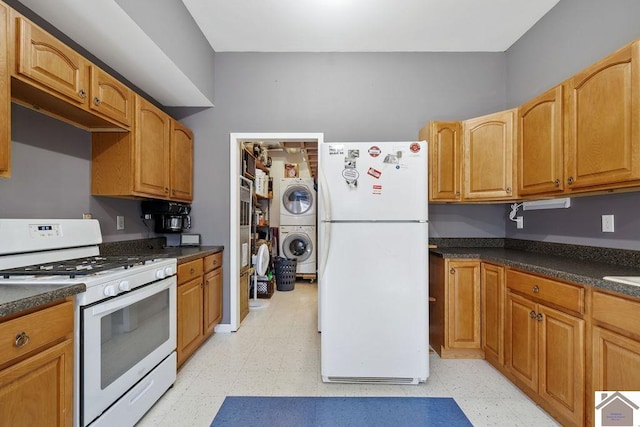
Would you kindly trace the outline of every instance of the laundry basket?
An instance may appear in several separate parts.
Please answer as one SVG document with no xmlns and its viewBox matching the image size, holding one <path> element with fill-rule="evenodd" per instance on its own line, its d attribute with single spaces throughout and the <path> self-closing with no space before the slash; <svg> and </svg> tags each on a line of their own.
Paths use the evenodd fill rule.
<svg viewBox="0 0 640 427">
<path fill-rule="evenodd" d="M 275 257 L 275 265 L 276 287 L 278 291 L 289 291 L 294 290 L 296 274 L 297 260 L 280 257 Z"/>
</svg>

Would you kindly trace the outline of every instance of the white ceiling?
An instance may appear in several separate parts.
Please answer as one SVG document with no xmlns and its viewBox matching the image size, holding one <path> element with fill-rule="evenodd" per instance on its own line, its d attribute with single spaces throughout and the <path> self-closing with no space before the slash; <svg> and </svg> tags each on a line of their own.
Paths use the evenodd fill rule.
<svg viewBox="0 0 640 427">
<path fill-rule="evenodd" d="M 560 0 L 182 0 L 215 51 L 220 52 L 416 52 L 439 51 L 469 52 L 473 51 L 504 52 Z"/>
<path fill-rule="evenodd" d="M 182 0 L 213 48 L 217 52 L 288 52 L 461 51 L 505 51 L 560 0 Z M 28 7 L 163 105 L 168 106 L 210 106 L 214 105 L 179 67 L 114 0 L 18 0 Z"/>
</svg>

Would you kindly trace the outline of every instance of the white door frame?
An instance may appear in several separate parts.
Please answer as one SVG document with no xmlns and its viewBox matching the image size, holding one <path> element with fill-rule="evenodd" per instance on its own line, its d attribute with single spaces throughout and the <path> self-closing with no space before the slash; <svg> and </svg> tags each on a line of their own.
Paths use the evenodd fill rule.
<svg viewBox="0 0 640 427">
<path fill-rule="evenodd" d="M 241 173 L 241 151 L 243 142 L 259 141 L 300 142 L 317 142 L 320 146 L 324 141 L 324 133 L 230 133 L 230 201 L 229 229 L 230 235 L 229 243 L 230 250 L 229 260 L 230 316 L 228 325 L 219 325 L 215 331 L 230 332 L 237 331 L 240 326 L 240 300 L 239 296 L 240 272 L 239 246 L 240 236 L 239 213 L 239 177 Z"/>
</svg>

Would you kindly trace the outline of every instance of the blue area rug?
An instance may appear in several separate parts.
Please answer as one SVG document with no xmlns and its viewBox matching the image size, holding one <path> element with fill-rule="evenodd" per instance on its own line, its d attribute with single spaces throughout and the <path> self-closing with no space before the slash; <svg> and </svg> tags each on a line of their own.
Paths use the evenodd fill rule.
<svg viewBox="0 0 640 427">
<path fill-rule="evenodd" d="M 470 422 L 455 401 L 451 398 L 387 397 L 242 397 L 226 397 L 211 425 L 212 427 L 239 426 L 271 426 L 275 427 L 326 426 L 382 426 L 471 426 Z"/>
</svg>

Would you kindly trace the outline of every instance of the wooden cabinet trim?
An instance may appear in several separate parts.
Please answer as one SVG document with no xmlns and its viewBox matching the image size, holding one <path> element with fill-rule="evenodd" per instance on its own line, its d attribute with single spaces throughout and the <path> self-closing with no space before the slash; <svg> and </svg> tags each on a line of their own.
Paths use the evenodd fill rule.
<svg viewBox="0 0 640 427">
<path fill-rule="evenodd" d="M 583 287 L 577 285 L 573 285 L 545 278 L 540 276 L 509 269 L 507 272 L 507 287 L 511 290 L 520 293 L 533 300 L 543 302 L 569 310 L 575 313 L 583 314 L 585 305 L 584 300 L 585 291 Z"/>
<path fill-rule="evenodd" d="M 27 356 L 41 349 L 65 338 L 73 336 L 74 324 L 74 309 L 72 301 L 67 301 L 60 304 L 0 323 L 0 367 L 10 362 Z M 21 347 L 16 345 L 17 336 L 24 332 L 28 337 L 28 343 Z"/>
<path fill-rule="evenodd" d="M 598 291 L 592 292 L 592 318 L 597 324 L 609 327 L 640 340 L 640 301 L 637 300 L 609 294 Z"/>
<path fill-rule="evenodd" d="M 204 271 L 203 268 L 203 260 L 204 259 L 200 258 L 195 260 L 180 264 L 178 264 L 178 268 L 177 275 L 178 285 L 180 285 L 202 275 Z"/>
</svg>

